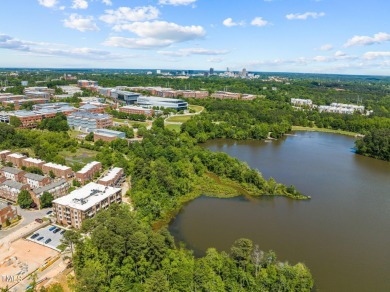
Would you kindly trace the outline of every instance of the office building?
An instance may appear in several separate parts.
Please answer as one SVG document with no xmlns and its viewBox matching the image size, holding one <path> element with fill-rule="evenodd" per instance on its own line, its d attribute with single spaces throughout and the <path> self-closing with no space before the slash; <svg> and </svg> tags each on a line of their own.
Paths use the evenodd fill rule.
<svg viewBox="0 0 390 292">
<path fill-rule="evenodd" d="M 87 103 L 79 107 L 79 111 L 83 112 L 96 113 L 104 113 L 104 107 L 99 107 L 92 104 Z"/>
<path fill-rule="evenodd" d="M 87 112 L 75 112 L 67 117 L 68 124 L 70 128 L 74 127 L 73 128 L 79 131 L 86 132 L 93 132 L 97 129 L 100 129 L 110 127 L 113 125 L 112 119 L 109 115 L 105 114 L 95 114 Z"/>
<path fill-rule="evenodd" d="M 78 80 L 78 86 L 82 88 L 90 89 L 98 87 L 98 83 L 97 81 L 87 80 Z"/>
<path fill-rule="evenodd" d="M 138 93 L 122 90 L 116 89 L 112 89 L 110 95 L 114 100 L 120 103 L 123 103 L 127 105 L 135 104 L 140 96 L 140 94 Z"/>
<path fill-rule="evenodd" d="M 82 222 L 86 219 L 91 218 L 95 216 L 97 212 L 108 208 L 108 206 L 114 203 L 121 203 L 122 199 L 122 190 L 118 188 L 109 187 L 91 182 L 83 187 L 73 191 L 68 195 L 64 196 L 53 201 L 53 212 L 56 219 L 57 223 L 66 226 L 71 226 L 77 229 L 81 228 Z"/>
<path fill-rule="evenodd" d="M 154 111 L 153 109 L 145 108 L 134 106 L 124 106 L 119 108 L 119 111 L 128 114 L 140 114 L 151 117 L 154 115 Z"/>
<path fill-rule="evenodd" d="M 186 110 L 188 107 L 188 103 L 180 99 L 165 98 L 148 96 L 140 96 L 138 99 L 137 104 L 142 107 L 149 108 L 157 107 L 161 109 L 162 108 L 170 108 L 174 109 L 178 111 L 182 110 Z"/>
</svg>

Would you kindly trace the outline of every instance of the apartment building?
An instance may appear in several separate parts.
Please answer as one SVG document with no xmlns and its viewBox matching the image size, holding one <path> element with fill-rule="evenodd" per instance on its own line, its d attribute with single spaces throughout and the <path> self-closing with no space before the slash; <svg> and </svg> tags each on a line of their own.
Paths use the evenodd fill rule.
<svg viewBox="0 0 390 292">
<path fill-rule="evenodd" d="M 29 190 L 29 185 L 10 180 L 5 180 L 0 186 L 0 197 L 12 202 L 16 203 L 18 198 L 19 193 L 23 190 Z"/>
<path fill-rule="evenodd" d="M 299 106 L 307 106 L 312 107 L 313 105 L 312 100 L 310 99 L 305 99 L 291 98 L 291 101 L 290 101 L 292 105 Z"/>
<path fill-rule="evenodd" d="M 73 172 L 71 168 L 67 166 L 61 165 L 50 162 L 45 164 L 42 167 L 43 172 L 47 175 L 52 171 L 56 177 L 63 178 L 67 179 L 73 177 Z"/>
<path fill-rule="evenodd" d="M 6 161 L 10 162 L 16 167 L 21 168 L 23 164 L 23 160 L 28 157 L 25 157 L 27 156 L 17 153 L 13 153 L 6 155 Z"/>
<path fill-rule="evenodd" d="M 84 184 L 88 181 L 92 181 L 94 179 L 94 175 L 102 170 L 102 165 L 100 162 L 94 161 L 87 164 L 79 171 L 75 173 L 75 176 L 77 180 L 78 181 L 83 184 Z"/>
<path fill-rule="evenodd" d="M 34 196 L 38 198 L 40 198 L 44 192 L 47 192 L 51 194 L 55 199 L 66 195 L 67 194 L 70 187 L 70 184 L 65 179 L 61 179 L 56 181 L 55 181 L 41 187 L 33 189 L 30 193 Z"/>
<path fill-rule="evenodd" d="M 211 95 L 212 98 L 223 99 L 233 99 L 237 100 L 240 99 L 241 95 L 240 93 L 236 93 L 221 91 L 217 91 Z"/>
<path fill-rule="evenodd" d="M 80 112 L 75 112 L 68 116 L 67 120 L 69 127 L 84 132 L 93 132 L 97 129 L 107 128 L 112 126 L 113 124 L 112 118 L 106 114 L 97 114 L 86 112 L 78 111 Z"/>
<path fill-rule="evenodd" d="M 8 150 L 4 150 L 0 152 L 0 158 L 3 162 L 4 161 L 6 160 L 6 156 L 12 153 L 12 152 Z"/>
<path fill-rule="evenodd" d="M 94 131 L 94 142 L 101 140 L 105 142 L 110 142 L 115 140 L 119 138 L 123 140 L 126 136 L 127 135 L 123 132 L 113 130 L 105 129 L 98 129 Z"/>
<path fill-rule="evenodd" d="M 125 179 L 124 172 L 123 168 L 113 167 L 107 174 L 107 175 L 102 178 L 98 180 L 98 184 L 100 184 L 106 186 L 119 186 L 124 180 Z"/>
<path fill-rule="evenodd" d="M 124 106 L 119 108 L 119 111 L 128 114 L 141 114 L 146 116 L 151 117 L 154 115 L 155 111 L 152 109 L 145 108 L 134 106 Z"/>
<path fill-rule="evenodd" d="M 241 98 L 243 100 L 252 100 L 256 98 L 257 97 L 256 95 L 248 94 L 243 94 Z"/>
<path fill-rule="evenodd" d="M 4 168 L 0 169 L 0 174 L 6 178 L 7 179 L 18 182 L 23 182 L 24 174 L 25 176 L 25 171 L 16 168 L 10 167 L 2 167 Z"/>
<path fill-rule="evenodd" d="M 71 226 L 77 229 L 81 227 L 83 221 L 96 215 L 96 213 L 103 209 L 107 209 L 110 204 L 117 203 L 121 203 L 122 199 L 121 190 L 120 188 L 106 187 L 106 186 L 91 182 L 83 187 L 73 191 L 68 195 L 64 196 L 53 201 L 53 212 L 56 219 L 57 223 L 66 226 Z"/>
<path fill-rule="evenodd" d="M 42 187 L 50 183 L 51 181 L 51 179 L 49 177 L 36 174 L 32 173 L 25 173 L 23 176 L 22 181 L 20 182 L 22 182 L 29 185 L 31 189 Z"/>
<path fill-rule="evenodd" d="M 6 179 L 4 176 L 0 175 L 0 184 L 2 184 Z"/>
<path fill-rule="evenodd" d="M 45 161 L 38 159 L 29 157 L 23 160 L 22 163 L 24 167 L 36 167 L 42 169 L 43 165 L 43 164 L 47 163 Z"/>
<path fill-rule="evenodd" d="M 1 202 L 0 203 L 0 229 L 2 229 L 7 221 L 10 222 L 15 219 L 17 218 L 17 208 L 6 204 Z"/>
</svg>

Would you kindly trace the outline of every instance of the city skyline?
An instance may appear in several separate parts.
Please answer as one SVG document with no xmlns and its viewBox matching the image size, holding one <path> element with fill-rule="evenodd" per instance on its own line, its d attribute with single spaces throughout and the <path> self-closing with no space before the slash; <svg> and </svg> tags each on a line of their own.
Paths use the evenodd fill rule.
<svg viewBox="0 0 390 292">
<path fill-rule="evenodd" d="M 386 12 L 390 7 L 390 3 L 380 0 L 370 4 L 361 2 L 326 0 L 306 0 L 295 3 L 285 0 L 247 0 L 239 1 L 171 0 L 126 1 L 122 0 L 4 0 L 1 9 L 8 12 L 0 20 L 0 57 L 1 67 L 66 68 L 98 68 L 143 69 L 151 68 L 207 70 L 212 67 L 217 71 L 223 71 L 227 67 L 238 72 L 245 68 L 249 71 L 354 74 L 390 75 L 390 34 Z"/>
</svg>

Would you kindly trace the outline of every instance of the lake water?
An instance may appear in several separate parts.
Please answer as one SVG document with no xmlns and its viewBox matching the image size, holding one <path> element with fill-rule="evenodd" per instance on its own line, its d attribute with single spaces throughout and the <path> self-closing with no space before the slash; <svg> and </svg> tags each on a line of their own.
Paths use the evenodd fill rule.
<svg viewBox="0 0 390 292">
<path fill-rule="evenodd" d="M 255 199 L 249 201 L 242 197 L 230 199 L 220 199 L 201 197 L 186 205 L 169 227 L 176 240 L 185 242 L 188 248 L 193 249 L 197 255 L 202 255 L 208 247 L 215 247 L 220 250 L 228 250 L 235 240 L 242 237 L 249 238 L 259 245 L 262 250 L 275 250 L 279 260 L 288 261 L 292 264 L 303 262 L 309 267 L 315 279 L 317 288 L 321 291 L 390 291 L 390 163 L 353 154 L 354 138 L 335 134 L 310 132 L 297 132 L 295 136 L 288 136 L 274 142 L 218 140 L 210 141 L 204 146 L 213 151 L 222 151 L 248 163 L 251 167 L 259 169 L 265 178 L 274 177 L 277 181 L 288 185 L 293 184 L 303 193 L 312 196 L 311 200 L 297 201 L 281 197 Z"/>
</svg>

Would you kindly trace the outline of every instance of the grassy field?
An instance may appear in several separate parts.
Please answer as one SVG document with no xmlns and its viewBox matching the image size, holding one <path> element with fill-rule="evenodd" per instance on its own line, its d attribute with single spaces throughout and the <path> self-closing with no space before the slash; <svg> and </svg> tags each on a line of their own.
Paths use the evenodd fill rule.
<svg viewBox="0 0 390 292">
<path fill-rule="evenodd" d="M 166 128 L 170 130 L 177 131 L 175 132 L 180 132 L 181 128 L 181 125 L 177 124 L 168 124 L 164 126 L 166 127 L 164 128 Z"/>
<path fill-rule="evenodd" d="M 75 138 L 77 138 L 75 137 L 81 134 L 86 134 L 84 133 L 79 131 L 73 130 L 69 130 L 68 133 L 70 137 Z"/>
<path fill-rule="evenodd" d="M 335 133 L 350 136 L 355 136 L 353 137 L 360 135 L 357 133 L 347 131 L 330 129 L 324 128 L 320 128 L 314 127 L 312 128 L 308 127 L 296 126 L 292 126 L 292 131 L 315 131 L 320 132 Z"/>
<path fill-rule="evenodd" d="M 190 105 L 188 106 L 190 110 L 191 109 L 195 110 L 196 113 L 197 111 L 197 113 L 203 110 L 204 108 L 204 107 L 197 105 Z"/>
<path fill-rule="evenodd" d="M 193 116 L 189 115 L 176 115 L 171 117 L 166 120 L 168 122 L 176 122 L 183 123 L 189 120 Z"/>
<path fill-rule="evenodd" d="M 74 153 L 66 150 L 67 151 L 60 151 L 59 155 L 64 157 L 66 161 L 72 163 L 72 164 L 76 162 L 77 163 L 85 164 L 90 162 L 93 161 L 97 153 L 96 151 L 80 148 Z"/>
</svg>

